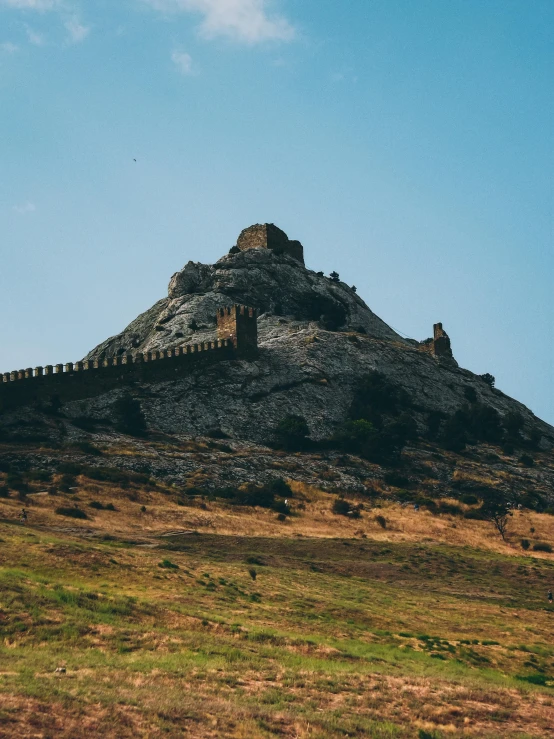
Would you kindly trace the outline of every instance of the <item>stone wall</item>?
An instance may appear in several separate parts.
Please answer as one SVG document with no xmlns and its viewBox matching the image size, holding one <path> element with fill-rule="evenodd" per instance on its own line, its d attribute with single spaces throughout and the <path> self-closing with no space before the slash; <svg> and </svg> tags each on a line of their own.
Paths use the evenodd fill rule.
<svg viewBox="0 0 554 739">
<path fill-rule="evenodd" d="M 303 246 L 299 241 L 289 239 L 285 232 L 284 232 L 273 224 L 255 224 L 243 230 L 239 236 L 236 245 L 239 250 L 243 251 L 255 248 L 264 248 L 269 249 L 279 254 L 287 254 L 304 265 Z"/>
<path fill-rule="evenodd" d="M 0 374 L 0 402 L 5 409 L 57 396 L 62 400 L 73 400 L 97 395 L 122 385 L 175 379 L 176 373 L 214 362 L 240 358 L 253 358 L 257 352 L 257 315 L 255 310 L 244 306 L 235 305 L 229 308 L 220 309 L 217 316 L 218 330 L 218 340 L 173 348 L 167 350 L 123 355 L 102 360 L 87 360 L 74 363 L 40 366 Z"/>
</svg>

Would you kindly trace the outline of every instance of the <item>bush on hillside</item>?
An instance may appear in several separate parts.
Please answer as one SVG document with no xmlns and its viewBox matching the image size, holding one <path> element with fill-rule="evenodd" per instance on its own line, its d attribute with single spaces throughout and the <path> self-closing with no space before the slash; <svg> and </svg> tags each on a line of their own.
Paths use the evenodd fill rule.
<svg viewBox="0 0 554 739">
<path fill-rule="evenodd" d="M 133 398 L 127 393 L 114 402 L 113 408 L 113 412 L 115 424 L 115 428 L 122 433 L 140 437 L 145 435 L 147 431 L 146 420 L 139 401 Z"/>
<path fill-rule="evenodd" d="M 488 373 L 484 373 L 484 374 L 478 376 L 492 389 L 493 387 L 494 389 L 495 383 L 495 378 L 492 374 Z"/>
<path fill-rule="evenodd" d="M 309 434 L 309 428 L 306 419 L 302 416 L 291 414 L 284 417 L 278 424 L 275 430 L 275 436 L 280 447 L 292 451 L 299 451 L 306 448 Z"/>
<path fill-rule="evenodd" d="M 77 519 L 88 519 L 86 512 L 77 507 L 59 507 L 55 509 L 56 514 Z"/>
<path fill-rule="evenodd" d="M 349 416 L 354 420 L 363 419 L 373 422 L 378 428 L 382 422 L 382 415 L 398 416 L 403 410 L 410 408 L 412 404 L 411 398 L 403 388 L 388 379 L 382 372 L 372 371 L 360 378 L 355 389 Z"/>
<path fill-rule="evenodd" d="M 551 545 L 547 543 L 541 542 L 536 542 L 533 546 L 533 551 L 543 552 L 548 553 L 552 553 L 553 549 Z"/>
</svg>

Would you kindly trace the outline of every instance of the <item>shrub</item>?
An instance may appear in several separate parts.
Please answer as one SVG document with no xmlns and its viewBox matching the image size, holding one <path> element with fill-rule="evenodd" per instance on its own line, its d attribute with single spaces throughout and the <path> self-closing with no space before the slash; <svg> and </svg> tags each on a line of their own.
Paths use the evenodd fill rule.
<svg viewBox="0 0 554 739">
<path fill-rule="evenodd" d="M 490 388 L 494 388 L 495 384 L 495 377 L 489 373 L 485 373 L 479 376 Z"/>
<path fill-rule="evenodd" d="M 503 433 L 499 414 L 494 408 L 482 403 L 475 403 L 470 406 L 466 405 L 459 409 L 445 422 L 441 438 L 441 442 L 446 449 L 457 452 L 463 451 L 467 443 L 473 443 L 477 441 L 482 441 L 492 443 L 497 443 L 501 441 Z"/>
<path fill-rule="evenodd" d="M 179 569 L 179 566 L 176 564 L 167 559 L 163 559 L 158 565 L 160 568 L 169 569 Z"/>
<path fill-rule="evenodd" d="M 466 386 L 464 389 L 464 396 L 468 401 L 472 403 L 477 401 L 477 394 L 474 388 L 470 386 Z"/>
<path fill-rule="evenodd" d="M 348 515 L 351 509 L 351 506 L 349 502 L 343 498 L 338 497 L 334 501 L 332 506 L 332 510 L 334 514 L 341 515 Z"/>
<path fill-rule="evenodd" d="M 510 456 L 514 454 L 515 449 L 515 445 L 510 441 L 505 441 L 502 446 L 502 451 L 504 455 Z"/>
<path fill-rule="evenodd" d="M 533 544 L 533 551 L 552 553 L 553 550 L 551 545 L 547 543 L 541 542 L 537 542 Z"/>
<path fill-rule="evenodd" d="M 438 513 L 452 515 L 461 515 L 462 511 L 458 505 L 453 503 L 449 503 L 442 500 L 438 505 L 437 509 Z"/>
<path fill-rule="evenodd" d="M 526 508 L 539 512 L 543 512 L 547 506 L 545 499 L 542 495 L 535 491 L 529 491 L 522 495 L 520 499 L 521 505 Z"/>
<path fill-rule="evenodd" d="M 389 471 L 384 474 L 383 480 L 387 484 L 396 487 L 408 487 L 412 485 L 410 479 L 397 472 L 393 471 Z"/>
<path fill-rule="evenodd" d="M 380 514 L 375 517 L 377 524 L 382 527 L 380 528 L 386 529 L 387 525 L 387 521 L 383 515 Z"/>
<path fill-rule="evenodd" d="M 113 504 L 109 503 L 105 505 L 98 501 L 93 501 L 89 503 L 89 507 L 90 507 L 97 510 L 102 510 L 115 511 L 117 510 Z"/>
<path fill-rule="evenodd" d="M 5 499 L 9 498 L 9 488 L 5 485 L 0 485 L 0 499 Z"/>
<path fill-rule="evenodd" d="M 257 574 L 257 570 L 256 572 L 255 568 L 249 568 L 248 573 L 249 571 L 249 574 L 252 579 L 252 580 L 256 580 Z"/>
<path fill-rule="evenodd" d="M 66 474 L 77 475 L 81 474 L 85 468 L 83 465 L 71 462 L 64 462 L 58 465 L 58 472 L 61 474 Z"/>
<path fill-rule="evenodd" d="M 52 477 L 52 473 L 45 470 L 30 470 L 26 475 L 27 479 L 31 481 L 44 482 L 49 482 Z"/>
<path fill-rule="evenodd" d="M 283 513 L 279 513 L 277 516 L 277 520 L 281 522 L 284 522 L 286 519 L 287 518 L 285 514 Z"/>
<path fill-rule="evenodd" d="M 6 479 L 6 483 L 9 488 L 17 491 L 24 492 L 28 490 L 28 484 L 23 480 L 22 476 L 17 473 L 13 472 L 8 472 Z"/>
<path fill-rule="evenodd" d="M 465 494 L 461 496 L 461 502 L 467 505 L 474 505 L 478 504 L 479 500 L 478 499 L 475 495 L 471 494 Z"/>
<path fill-rule="evenodd" d="M 281 478 L 276 478 L 267 483 L 265 487 L 266 487 L 272 491 L 274 495 L 283 497 L 287 498 L 293 496 L 292 490 L 287 482 Z"/>
<path fill-rule="evenodd" d="M 72 449 L 93 456 L 102 456 L 102 451 L 89 442 L 85 441 L 80 441 L 78 442 L 73 442 L 67 445 L 69 449 Z"/>
<path fill-rule="evenodd" d="M 309 428 L 306 419 L 302 416 L 292 414 L 284 417 L 278 424 L 275 430 L 275 435 L 280 446 L 285 449 L 294 451 L 305 449 L 307 442 L 307 438 L 309 434 Z"/>
<path fill-rule="evenodd" d="M 534 466 L 534 460 L 531 456 L 526 454 L 522 454 L 518 461 L 526 467 L 530 467 Z"/>
<path fill-rule="evenodd" d="M 82 510 L 77 507 L 59 507 L 55 509 L 56 514 L 73 518 L 78 519 L 88 519 L 86 512 Z"/>
<path fill-rule="evenodd" d="M 340 277 L 338 273 L 336 271 L 332 271 L 330 274 L 330 279 L 334 282 L 338 282 L 340 281 Z"/>
<path fill-rule="evenodd" d="M 524 550 L 528 550 L 530 546 L 530 544 L 529 540 L 525 539 L 522 539 L 521 542 L 521 546 Z"/>
<path fill-rule="evenodd" d="M 355 389 L 354 396 L 350 411 L 350 418 L 355 419 L 365 419 L 371 421 L 380 420 L 381 414 L 391 414 L 396 415 L 412 405 L 411 398 L 405 390 L 387 378 L 382 372 L 372 371 L 360 378 Z"/>
<path fill-rule="evenodd" d="M 69 474 L 64 474 L 61 478 L 58 485 L 59 490 L 63 492 L 70 492 L 72 487 L 77 487 L 77 480 L 73 475 Z"/>
<path fill-rule="evenodd" d="M 129 394 L 125 394 L 116 401 L 113 406 L 113 412 L 116 430 L 134 436 L 144 436 L 147 430 L 145 417 L 139 401 L 133 398 Z"/>
<path fill-rule="evenodd" d="M 206 435 L 210 438 L 217 439 L 228 439 L 229 435 L 224 432 L 220 427 L 216 427 L 207 431 Z"/>
<path fill-rule="evenodd" d="M 290 509 L 289 508 L 285 503 L 284 501 L 275 501 L 271 507 L 273 511 L 282 514 L 286 516 L 290 513 Z"/>
<path fill-rule="evenodd" d="M 84 416 L 79 416 L 74 418 L 70 421 L 72 425 L 85 431 L 94 431 L 97 424 L 98 420 L 90 417 Z"/>
</svg>

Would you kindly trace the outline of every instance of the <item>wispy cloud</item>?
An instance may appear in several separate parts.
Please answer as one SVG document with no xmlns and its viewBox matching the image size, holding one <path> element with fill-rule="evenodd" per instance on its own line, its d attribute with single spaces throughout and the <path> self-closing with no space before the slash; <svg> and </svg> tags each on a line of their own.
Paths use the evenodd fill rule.
<svg viewBox="0 0 554 739">
<path fill-rule="evenodd" d="M 0 51 L 3 53 L 8 54 L 12 54 L 16 53 L 19 49 L 20 48 L 16 45 L 10 42 L 2 42 L 4 43 L 0 43 Z"/>
<path fill-rule="evenodd" d="M 295 29 L 286 18 L 277 14 L 271 14 L 269 10 L 269 0 L 141 0 L 155 9 L 168 14 L 187 12 L 201 14 L 203 18 L 200 27 L 200 34 L 207 38 L 226 37 L 243 43 L 254 44 L 270 40 L 291 41 L 295 35 Z"/>
<path fill-rule="evenodd" d="M 45 43 L 45 39 L 44 35 L 36 31 L 30 27 L 26 25 L 26 33 L 30 43 L 36 46 L 43 46 Z"/>
<path fill-rule="evenodd" d="M 82 24 L 76 16 L 74 16 L 65 21 L 64 25 L 69 35 L 70 42 L 74 44 L 80 43 L 90 34 L 90 28 Z"/>
<path fill-rule="evenodd" d="M 188 53 L 180 51 L 174 51 L 171 56 L 172 60 L 179 72 L 183 75 L 189 76 L 195 74 L 195 70 L 193 64 L 192 57 Z"/>
<path fill-rule="evenodd" d="M 34 203 L 27 201 L 26 203 L 12 206 L 12 210 L 19 215 L 23 215 L 31 213 L 35 211 L 36 207 Z"/>
<path fill-rule="evenodd" d="M 61 0 L 0 0 L 0 7 L 4 6 L 10 8 L 26 10 L 47 11 L 61 6 Z"/>
</svg>

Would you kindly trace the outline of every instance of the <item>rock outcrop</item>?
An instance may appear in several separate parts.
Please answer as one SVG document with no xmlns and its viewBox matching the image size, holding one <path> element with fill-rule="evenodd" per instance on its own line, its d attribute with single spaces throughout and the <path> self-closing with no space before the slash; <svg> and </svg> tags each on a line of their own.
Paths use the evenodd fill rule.
<svg viewBox="0 0 554 739">
<path fill-rule="evenodd" d="M 174 346 L 215 340 L 217 310 L 239 302 L 258 310 L 258 357 L 253 361 L 225 361 L 198 372 L 189 372 L 173 380 L 135 388 L 150 426 L 169 432 L 201 434 L 218 427 L 233 438 L 265 441 L 282 417 L 293 412 L 306 417 L 313 438 L 325 438 L 343 421 L 353 398 L 353 389 L 359 377 L 370 370 L 377 369 L 405 388 L 412 398 L 420 423 L 431 410 L 451 414 L 467 402 L 468 394 L 497 409 L 502 416 L 514 410 L 522 414 L 526 429 L 539 429 L 545 446 L 554 441 L 554 429 L 534 416 L 526 407 L 491 387 L 479 377 L 458 367 L 452 356 L 449 337 L 438 323 L 431 344 L 404 339 L 372 312 L 351 286 L 305 268 L 300 260 L 283 249 L 269 247 L 271 229 L 255 226 L 242 232 L 236 248 L 212 265 L 190 262 L 171 278 L 168 294 L 121 332 L 93 349 L 86 359 L 104 359 L 129 352 L 165 350 Z M 69 404 L 68 414 L 107 416 L 118 389 L 102 396 Z"/>
</svg>

